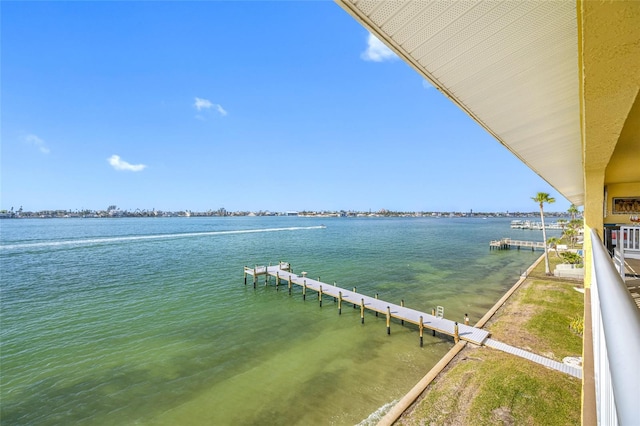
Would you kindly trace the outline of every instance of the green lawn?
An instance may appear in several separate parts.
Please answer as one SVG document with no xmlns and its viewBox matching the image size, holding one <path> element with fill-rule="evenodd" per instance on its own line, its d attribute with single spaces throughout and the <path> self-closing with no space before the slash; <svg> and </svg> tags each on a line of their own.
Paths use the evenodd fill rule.
<svg viewBox="0 0 640 426">
<path fill-rule="evenodd" d="M 531 286 L 524 291 L 523 302 L 537 307 L 536 312 L 526 324 L 527 331 L 538 338 L 537 349 L 540 353 L 545 352 L 553 352 L 561 358 L 565 356 L 574 356 L 582 353 L 582 337 L 574 333 L 570 327 L 572 319 L 583 314 L 583 294 L 575 291 L 572 284 L 559 283 L 535 279 Z M 544 292 L 546 297 L 540 297 L 540 292 Z"/>
<path fill-rule="evenodd" d="M 402 418 L 399 424 L 408 425 L 420 424 L 433 425 L 489 425 L 502 424 L 525 425 L 573 425 L 580 424 L 580 396 L 581 384 L 580 380 L 504 353 L 486 348 L 465 350 L 466 355 L 442 378 L 432 385 L 432 388 L 416 407 L 410 417 Z"/>
</svg>

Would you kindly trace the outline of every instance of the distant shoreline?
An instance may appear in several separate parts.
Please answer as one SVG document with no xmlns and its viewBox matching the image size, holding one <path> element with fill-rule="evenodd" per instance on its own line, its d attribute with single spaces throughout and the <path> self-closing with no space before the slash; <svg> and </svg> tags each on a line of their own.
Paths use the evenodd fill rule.
<svg viewBox="0 0 640 426">
<path fill-rule="evenodd" d="M 102 211 L 83 214 L 64 212 L 59 212 L 43 211 L 45 212 L 0 213 L 0 219 L 92 219 L 143 218 L 174 218 L 178 217 L 185 218 L 238 217 L 290 217 L 313 218 L 378 218 L 385 217 L 408 218 L 479 218 L 483 219 L 496 218 L 540 218 L 539 212 L 505 213 L 471 213 L 449 212 L 416 212 L 412 213 L 402 212 L 369 213 L 361 212 L 337 212 L 291 213 L 249 212 L 229 212 L 224 214 L 210 213 L 164 212 L 160 211 L 140 213 L 130 212 L 114 212 Z M 565 212 L 545 212 L 545 217 L 552 217 L 561 218 L 570 216 Z"/>
</svg>

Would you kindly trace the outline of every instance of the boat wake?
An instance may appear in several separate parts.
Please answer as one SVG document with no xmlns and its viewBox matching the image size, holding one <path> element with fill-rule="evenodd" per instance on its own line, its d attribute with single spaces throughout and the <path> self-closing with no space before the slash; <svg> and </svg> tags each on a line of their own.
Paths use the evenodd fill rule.
<svg viewBox="0 0 640 426">
<path fill-rule="evenodd" d="M 11 250 L 41 248 L 51 248 L 72 246 L 87 245 L 106 244 L 123 242 L 151 240 L 197 237 L 224 235 L 245 234 L 271 232 L 295 231 L 319 229 L 324 229 L 326 226 L 321 226 L 274 228 L 236 230 L 198 232 L 148 235 L 97 238 L 70 240 L 52 241 L 28 243 L 0 245 L 0 250 Z"/>
</svg>

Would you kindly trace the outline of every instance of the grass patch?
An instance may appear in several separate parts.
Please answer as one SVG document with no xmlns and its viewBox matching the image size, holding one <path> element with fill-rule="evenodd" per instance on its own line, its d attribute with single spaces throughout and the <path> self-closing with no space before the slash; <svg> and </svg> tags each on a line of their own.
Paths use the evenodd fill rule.
<svg viewBox="0 0 640 426">
<path fill-rule="evenodd" d="M 417 405 L 410 417 L 400 419 L 399 424 L 403 425 L 426 424 L 432 425 L 455 424 L 454 420 L 464 416 L 468 402 L 474 398 L 473 392 L 476 387 L 475 370 L 477 362 L 464 358 L 448 371 L 443 379 L 433 384 L 426 395 Z"/>
<path fill-rule="evenodd" d="M 410 416 L 403 417 L 399 424 L 406 425 L 465 425 L 469 424 L 480 425 L 510 424 L 515 425 L 574 425 L 580 423 L 580 400 L 581 384 L 580 380 L 504 353 L 486 348 L 480 349 L 464 349 L 467 357 L 456 363 L 446 374 L 443 379 L 433 384 L 426 395 L 415 408 Z"/>
<path fill-rule="evenodd" d="M 544 259 L 530 272 L 529 276 L 535 278 L 546 278 L 545 268 L 545 264 Z M 550 272 L 552 275 L 555 268 L 558 264 L 565 262 L 561 257 L 555 255 L 555 251 L 551 250 L 548 255 L 550 268 Z"/>
<path fill-rule="evenodd" d="M 574 425 L 580 423 L 580 403 L 581 381 L 575 378 L 500 352 L 487 350 L 483 367 L 484 380 L 477 381 L 480 391 L 469 410 L 474 413 L 474 424 L 494 424 L 498 423 L 524 425 Z"/>
<path fill-rule="evenodd" d="M 582 337 L 571 330 L 571 322 L 577 316 L 582 316 L 584 295 L 574 290 L 571 284 L 560 283 L 556 281 L 534 280 L 530 286 L 522 293 L 522 303 L 535 306 L 534 313 L 525 324 L 526 330 L 533 334 L 539 342 L 536 349 L 542 352 L 552 352 L 561 358 L 565 356 L 582 354 Z"/>
<path fill-rule="evenodd" d="M 566 356 L 579 356 L 582 351 L 582 336 L 571 329 L 577 318 L 581 318 L 583 314 L 583 301 L 584 295 L 574 290 L 574 283 L 566 282 L 556 279 L 533 279 L 529 278 L 522 286 L 510 299 L 505 307 L 499 311 L 495 321 L 487 326 L 495 339 L 549 357 L 559 360 Z"/>
</svg>

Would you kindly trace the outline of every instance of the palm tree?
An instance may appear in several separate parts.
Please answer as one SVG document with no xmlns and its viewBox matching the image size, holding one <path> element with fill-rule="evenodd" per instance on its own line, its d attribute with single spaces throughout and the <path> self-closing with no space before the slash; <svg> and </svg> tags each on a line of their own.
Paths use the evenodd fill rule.
<svg viewBox="0 0 640 426">
<path fill-rule="evenodd" d="M 541 219 L 543 236 L 543 240 L 545 243 L 544 251 L 545 261 L 545 271 L 546 275 L 550 275 L 550 270 L 546 240 L 546 231 L 544 221 L 544 217 L 543 204 L 546 203 L 550 204 L 555 202 L 555 198 L 551 197 L 548 193 L 538 192 L 536 196 L 531 198 L 533 201 L 539 204 Z"/>
<path fill-rule="evenodd" d="M 571 205 L 567 211 L 570 215 L 571 216 L 571 220 L 575 220 L 576 216 L 579 212 L 578 208 L 573 204 L 571 204 Z"/>
</svg>

